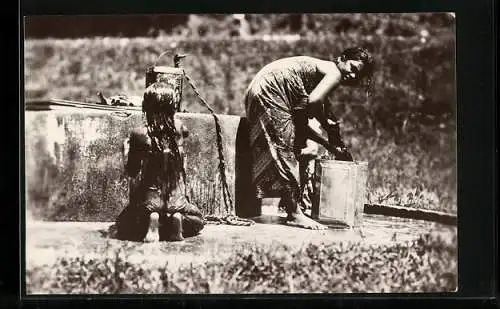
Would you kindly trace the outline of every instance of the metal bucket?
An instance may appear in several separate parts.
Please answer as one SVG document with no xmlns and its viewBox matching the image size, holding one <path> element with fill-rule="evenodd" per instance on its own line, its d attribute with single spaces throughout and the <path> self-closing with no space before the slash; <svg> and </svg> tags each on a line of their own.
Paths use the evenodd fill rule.
<svg viewBox="0 0 500 309">
<path fill-rule="evenodd" d="M 368 163 L 363 161 L 353 162 L 320 159 L 316 161 L 315 174 L 315 181 L 316 187 L 311 214 L 313 218 L 321 222 L 348 227 L 354 227 L 358 226 L 362 223 L 363 211 L 366 200 L 366 190 L 368 171 Z"/>
</svg>

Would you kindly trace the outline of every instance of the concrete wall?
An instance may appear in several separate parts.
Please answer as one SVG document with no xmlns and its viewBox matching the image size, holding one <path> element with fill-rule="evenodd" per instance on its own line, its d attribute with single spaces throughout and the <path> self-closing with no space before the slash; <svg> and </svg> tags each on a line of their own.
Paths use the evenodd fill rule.
<svg viewBox="0 0 500 309">
<path fill-rule="evenodd" d="M 25 205 L 28 215 L 35 219 L 43 220 L 92 221 L 113 221 L 128 202 L 128 191 L 127 180 L 123 174 L 123 160 L 120 147 L 132 128 L 143 125 L 141 112 L 134 113 L 126 119 L 107 111 L 70 109 L 55 111 L 25 111 L 25 152 L 26 198 Z M 198 114 L 180 113 L 176 116 L 182 120 L 191 133 L 185 143 L 188 185 L 190 198 L 207 214 L 248 214 L 248 203 L 251 193 L 249 180 L 250 160 L 247 141 L 245 119 L 235 116 L 219 115 L 222 126 L 227 179 L 235 208 L 225 209 L 223 201 L 218 170 L 218 157 L 214 118 L 209 114 Z"/>
</svg>

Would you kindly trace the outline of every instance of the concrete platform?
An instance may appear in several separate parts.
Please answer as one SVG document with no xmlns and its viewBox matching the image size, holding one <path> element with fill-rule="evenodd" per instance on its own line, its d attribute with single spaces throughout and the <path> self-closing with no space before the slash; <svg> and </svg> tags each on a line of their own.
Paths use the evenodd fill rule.
<svg viewBox="0 0 500 309">
<path fill-rule="evenodd" d="M 237 251 L 256 244 L 267 246 L 285 245 L 299 248 L 310 244 L 341 245 L 347 242 L 361 243 L 375 245 L 409 241 L 417 238 L 420 233 L 435 231 L 445 234 L 451 235 L 456 228 L 428 222 L 371 215 L 365 215 L 361 228 L 343 230 L 332 228 L 322 231 L 313 231 L 287 226 L 281 223 L 284 215 L 276 213 L 269 212 L 256 219 L 257 224 L 247 227 L 207 224 L 201 234 L 181 242 L 165 242 L 150 244 L 122 241 L 108 238 L 106 231 L 114 223 L 86 222 L 26 222 L 26 269 L 45 264 L 52 264 L 60 257 L 72 257 L 101 258 L 105 256 L 115 257 L 116 252 L 122 251 L 123 256 L 132 263 L 139 263 L 143 265 L 166 265 L 174 268 L 192 263 L 202 263 L 219 260 Z"/>
</svg>

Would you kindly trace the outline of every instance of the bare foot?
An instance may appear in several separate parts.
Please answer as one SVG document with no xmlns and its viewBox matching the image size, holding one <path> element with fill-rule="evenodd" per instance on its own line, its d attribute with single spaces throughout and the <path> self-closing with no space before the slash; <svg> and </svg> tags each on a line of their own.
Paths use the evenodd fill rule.
<svg viewBox="0 0 500 309">
<path fill-rule="evenodd" d="M 172 218 L 173 229 L 174 233 L 169 238 L 170 241 L 180 241 L 184 240 L 184 238 L 182 234 L 182 214 L 178 213 L 174 213 L 171 218 Z"/>
<path fill-rule="evenodd" d="M 323 230 L 328 229 L 328 227 L 324 225 L 317 222 L 303 214 L 296 214 L 292 215 L 288 215 L 286 222 L 287 225 L 298 227 L 315 230 Z"/>
<path fill-rule="evenodd" d="M 149 243 L 154 242 L 158 242 L 160 238 L 159 235 L 159 214 L 156 212 L 152 212 L 150 215 L 149 220 L 149 224 L 148 231 L 143 241 Z"/>
</svg>

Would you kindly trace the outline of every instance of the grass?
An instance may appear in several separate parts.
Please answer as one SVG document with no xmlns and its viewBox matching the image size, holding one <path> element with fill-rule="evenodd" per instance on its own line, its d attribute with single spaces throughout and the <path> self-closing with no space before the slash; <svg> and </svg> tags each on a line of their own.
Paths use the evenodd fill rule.
<svg viewBox="0 0 500 309">
<path fill-rule="evenodd" d="M 369 161 L 369 172 L 367 198 L 369 203 L 407 206 L 417 208 L 429 209 L 453 213 L 456 213 L 456 179 L 455 160 L 452 156 L 455 151 L 452 143 L 443 142 L 427 147 L 418 142 L 399 145 L 387 136 L 380 135 L 369 138 L 352 137 L 348 142 L 356 158 Z M 435 137 L 445 140 L 450 138 L 448 134 L 436 132 Z"/>
<path fill-rule="evenodd" d="M 135 264 L 127 260 L 127 251 L 123 247 L 110 252 L 111 256 L 97 258 L 91 254 L 79 257 L 60 258 L 52 265 L 47 265 L 30 269 L 26 273 L 27 293 L 74 294 L 163 293 L 285 293 L 426 292 L 446 292 L 455 291 L 457 284 L 457 252 L 456 231 L 445 238 L 443 234 L 433 233 L 422 235 L 415 241 L 390 245 L 368 245 L 356 243 L 324 244 L 311 244 L 298 249 L 284 245 L 274 246 L 271 251 L 268 246 L 256 244 L 237 250 L 226 259 L 199 264 L 193 264 L 175 269 L 166 266 Z"/>
</svg>

